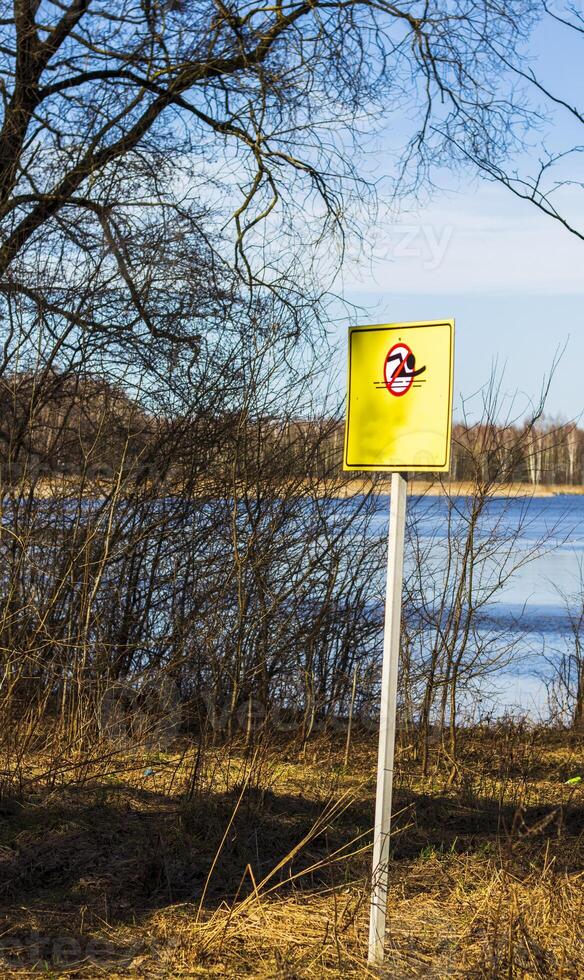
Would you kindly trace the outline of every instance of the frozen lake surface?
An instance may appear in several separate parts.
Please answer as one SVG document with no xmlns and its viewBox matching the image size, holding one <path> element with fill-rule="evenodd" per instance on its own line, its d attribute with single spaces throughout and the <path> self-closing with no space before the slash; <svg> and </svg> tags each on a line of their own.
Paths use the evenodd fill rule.
<svg viewBox="0 0 584 980">
<path fill-rule="evenodd" d="M 547 709 L 546 679 L 553 673 L 550 661 L 555 662 L 571 647 L 572 637 L 569 612 L 581 604 L 582 568 L 584 560 L 584 496 L 559 495 L 545 498 L 494 499 L 489 501 L 479 527 L 479 536 L 484 539 L 495 529 L 501 537 L 501 550 L 505 551 L 504 539 L 508 534 L 517 536 L 513 547 L 513 560 L 523 555 L 531 557 L 529 561 L 517 570 L 481 613 L 481 627 L 487 630 L 498 630 L 516 643 L 512 664 L 503 667 L 490 677 L 477 711 L 499 715 L 511 710 L 526 713 L 535 718 L 545 716 Z M 448 501 L 444 498 L 412 495 L 408 502 L 409 519 L 416 523 L 418 541 L 427 548 L 439 568 L 447 542 Z M 387 525 L 389 498 L 381 496 L 375 522 L 377 532 L 382 532 Z M 470 504 L 469 498 L 460 497 L 455 499 L 463 521 Z"/>
</svg>

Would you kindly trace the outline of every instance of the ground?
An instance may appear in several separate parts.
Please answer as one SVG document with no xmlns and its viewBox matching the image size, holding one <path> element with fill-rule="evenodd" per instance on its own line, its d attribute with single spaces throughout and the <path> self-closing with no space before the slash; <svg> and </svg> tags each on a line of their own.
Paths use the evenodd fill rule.
<svg viewBox="0 0 584 980">
<path fill-rule="evenodd" d="M 17 786 L 5 761 L 0 808 L 1 975 L 60 977 L 259 977 L 298 978 L 355 977 L 578 978 L 584 976 L 584 779 L 584 738 L 570 733 L 504 727 L 464 734 L 458 778 L 452 783 L 438 764 L 424 778 L 406 745 L 398 757 L 386 968 L 376 973 L 367 967 L 366 952 L 376 745 L 373 735 L 358 735 L 347 766 L 343 765 L 344 737 L 319 737 L 302 750 L 280 744 L 209 748 L 202 756 L 187 742 L 164 754 L 71 760 L 60 769 L 37 758 L 22 768 Z"/>
</svg>

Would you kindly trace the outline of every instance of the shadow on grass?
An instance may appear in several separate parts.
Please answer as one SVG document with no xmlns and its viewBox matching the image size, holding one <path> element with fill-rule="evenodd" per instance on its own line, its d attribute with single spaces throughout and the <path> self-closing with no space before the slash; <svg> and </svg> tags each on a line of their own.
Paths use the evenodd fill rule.
<svg viewBox="0 0 584 980">
<path fill-rule="evenodd" d="M 133 939 L 123 946 L 87 937 L 106 934 L 108 926 L 134 925 L 154 910 L 179 902 L 199 903 L 204 893 L 206 910 L 249 892 L 251 880 L 245 869 L 249 864 L 258 883 L 287 855 L 321 818 L 324 805 L 295 795 L 249 790 L 240 803 L 209 881 L 208 874 L 240 794 L 233 792 L 182 803 L 161 793 L 124 785 L 117 793 L 107 785 L 69 793 L 66 800 L 29 803 L 6 801 L 0 805 L 0 914 L 6 924 L 0 951 L 6 963 L 35 969 L 35 963 L 61 963 L 85 958 L 99 963 L 127 963 L 139 952 Z M 529 808 L 518 821 L 514 811 L 486 798 L 464 806 L 453 797 L 421 795 L 405 791 L 396 793 L 394 861 L 405 873 L 409 863 L 429 853 L 486 853 L 503 841 L 530 852 L 551 840 L 578 834 L 584 825 L 584 809 L 572 807 L 567 813 L 544 807 Z M 370 838 L 374 800 L 355 802 L 328 822 L 274 878 L 285 891 L 292 876 L 305 871 L 293 884 L 306 892 L 368 876 L 370 853 L 361 851 L 340 862 L 327 864 L 327 856 L 354 841 L 348 852 L 361 848 Z"/>
</svg>

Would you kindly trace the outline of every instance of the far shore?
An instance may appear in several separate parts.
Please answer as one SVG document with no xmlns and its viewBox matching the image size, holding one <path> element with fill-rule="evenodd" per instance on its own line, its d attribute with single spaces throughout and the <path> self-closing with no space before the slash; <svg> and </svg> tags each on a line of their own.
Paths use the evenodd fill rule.
<svg viewBox="0 0 584 980">
<path fill-rule="evenodd" d="M 374 480 L 366 476 L 343 480 L 295 482 L 287 491 L 292 495 L 306 494 L 341 499 L 367 494 L 374 488 L 377 493 L 390 494 L 391 480 L 390 476 Z M 57 497 L 77 497 L 80 493 L 83 498 L 101 499 L 111 494 L 113 486 L 109 481 L 96 481 L 80 489 L 78 482 L 70 477 L 59 479 L 37 481 L 32 492 L 29 485 L 21 485 L 20 491 L 40 499 L 49 499 Z M 488 495 L 497 498 L 527 497 L 548 498 L 563 495 L 584 496 L 584 485 L 553 484 L 547 485 L 535 485 L 524 482 L 497 484 L 490 488 Z M 416 479 L 408 479 L 408 491 L 410 495 L 443 496 L 472 496 L 476 489 L 471 481 L 456 481 Z M 195 497 L 213 496 L 216 489 L 201 483 L 197 490 L 189 495 Z M 179 485 L 160 487 L 160 496 L 180 496 L 183 491 Z M 286 488 L 281 486 L 273 491 L 276 496 L 286 492 Z M 116 491 L 120 496 L 124 495 L 123 486 Z"/>
<path fill-rule="evenodd" d="M 494 497 L 504 498 L 515 497 L 528 497 L 547 498 L 562 495 L 584 495 L 584 485 L 568 485 L 564 484 L 536 485 L 520 482 L 499 484 L 495 486 L 489 494 Z M 408 492 L 412 495 L 446 496 L 468 496 L 474 494 L 474 485 L 467 481 L 431 481 L 411 479 L 408 482 Z M 337 489 L 334 495 L 340 497 L 349 497 L 365 493 L 371 489 L 372 483 L 367 479 L 351 479 Z M 377 491 L 390 493 L 391 481 L 388 479 L 376 483 Z"/>
</svg>

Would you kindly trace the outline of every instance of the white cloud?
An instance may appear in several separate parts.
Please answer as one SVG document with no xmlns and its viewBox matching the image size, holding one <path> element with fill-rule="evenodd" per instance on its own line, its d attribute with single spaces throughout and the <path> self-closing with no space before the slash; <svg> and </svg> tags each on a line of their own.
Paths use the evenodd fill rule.
<svg viewBox="0 0 584 980">
<path fill-rule="evenodd" d="M 435 295 L 445 293 L 500 292 L 550 294 L 577 294 L 582 292 L 583 278 L 584 243 L 554 220 L 538 211 L 533 205 L 516 199 L 503 188 L 483 183 L 475 193 L 450 195 L 436 200 L 422 210 L 389 220 L 383 225 L 365 232 L 372 259 L 351 257 L 345 268 L 344 288 L 366 294 L 415 292 Z M 584 213 L 584 195 L 576 191 L 563 201 L 573 222 Z"/>
</svg>

